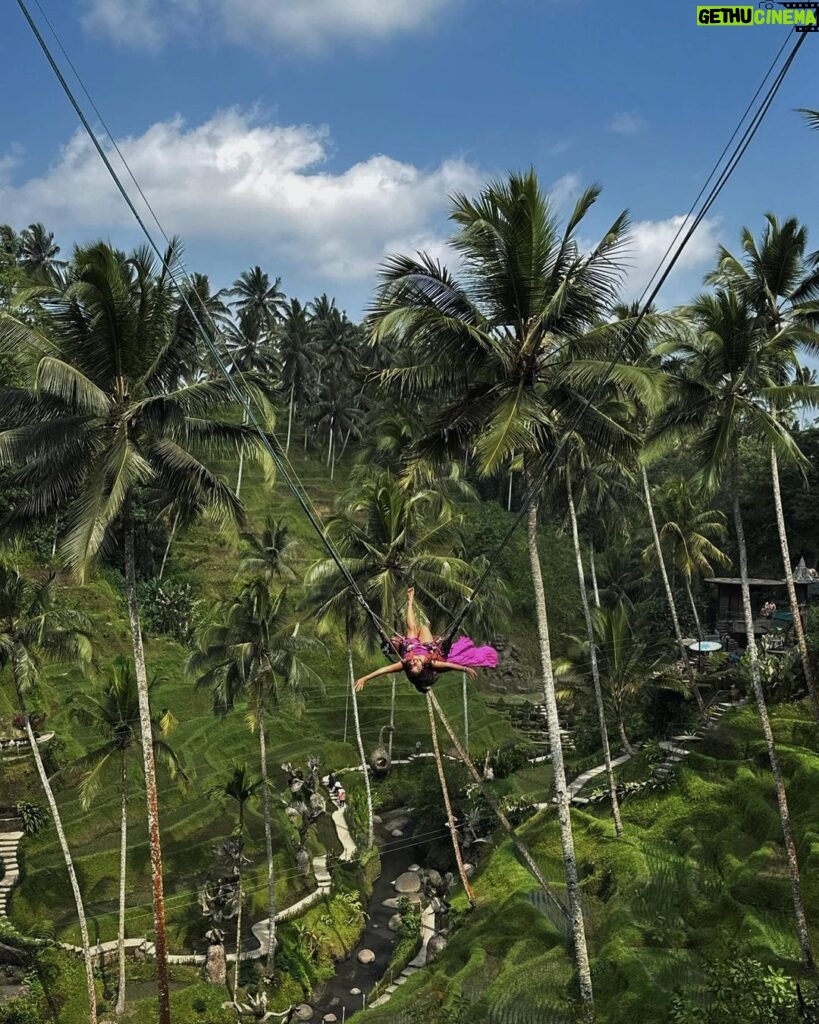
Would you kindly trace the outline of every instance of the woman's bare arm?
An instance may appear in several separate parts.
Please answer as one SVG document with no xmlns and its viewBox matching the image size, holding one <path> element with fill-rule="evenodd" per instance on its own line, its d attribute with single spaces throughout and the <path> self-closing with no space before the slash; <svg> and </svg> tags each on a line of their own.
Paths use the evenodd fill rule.
<svg viewBox="0 0 819 1024">
<path fill-rule="evenodd" d="M 437 672 L 456 671 L 464 671 L 471 679 L 475 679 L 477 676 L 475 669 L 471 667 L 445 661 L 438 661 L 436 660 L 432 662 L 432 666 Z"/>
<path fill-rule="evenodd" d="M 367 682 L 377 677 L 395 673 L 403 669 L 403 663 L 400 661 L 382 667 L 356 680 L 355 685 L 355 690 L 360 692 Z"/>
</svg>

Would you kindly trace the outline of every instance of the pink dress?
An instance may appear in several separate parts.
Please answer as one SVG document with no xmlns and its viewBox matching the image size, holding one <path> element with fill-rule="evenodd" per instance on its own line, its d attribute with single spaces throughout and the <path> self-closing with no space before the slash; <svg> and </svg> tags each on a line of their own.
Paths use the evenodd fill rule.
<svg viewBox="0 0 819 1024">
<path fill-rule="evenodd" d="M 416 655 L 441 660 L 469 667 L 478 667 L 493 668 L 497 667 L 499 660 L 498 652 L 490 645 L 476 646 L 473 640 L 466 636 L 461 636 L 452 645 L 447 655 L 442 652 L 440 641 L 436 640 L 425 643 L 416 638 L 401 637 L 398 647 L 399 656 L 403 659 Z"/>
</svg>

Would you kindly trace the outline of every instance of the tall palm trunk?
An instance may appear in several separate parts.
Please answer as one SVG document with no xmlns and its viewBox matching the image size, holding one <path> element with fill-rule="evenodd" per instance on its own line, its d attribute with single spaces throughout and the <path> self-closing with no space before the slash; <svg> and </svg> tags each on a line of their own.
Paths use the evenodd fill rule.
<svg viewBox="0 0 819 1024">
<path fill-rule="evenodd" d="M 568 503 L 577 568 L 580 593 L 589 645 L 589 654 L 604 760 L 609 787 L 612 815 L 617 836 L 622 836 L 623 828 L 611 758 L 604 703 L 597 657 L 593 624 L 588 600 L 577 521 L 576 510 L 571 489 L 571 482 L 567 476 L 567 489 Z"/>
<path fill-rule="evenodd" d="M 771 445 L 771 470 L 777 523 L 785 576 L 796 638 L 802 662 L 806 682 L 810 696 L 814 718 L 819 724 L 819 706 L 811 664 L 793 578 L 792 568 L 782 503 L 777 455 L 775 449 Z"/>
<path fill-rule="evenodd" d="M 291 438 L 291 432 L 293 419 L 294 405 L 294 396 L 295 382 L 291 383 L 289 400 L 288 419 L 288 424 L 285 451 L 285 455 L 288 457 Z"/>
<path fill-rule="evenodd" d="M 703 633 L 702 626 L 692 591 L 689 577 L 683 572 L 683 579 L 688 599 L 695 621 L 698 638 L 701 642 L 703 639 Z"/>
<path fill-rule="evenodd" d="M 234 1001 L 238 1001 L 239 978 L 241 958 L 242 901 L 243 901 L 241 860 L 239 862 L 237 868 L 238 902 L 236 934 L 236 953 L 234 967 L 233 992 L 233 997 Z M 241 856 L 241 850 L 244 841 L 240 844 L 240 858 Z"/>
<path fill-rule="evenodd" d="M 592 584 L 595 606 L 600 609 L 601 603 L 596 572 L 595 555 L 593 544 L 590 547 L 590 573 Z"/>
<path fill-rule="evenodd" d="M 262 780 L 262 802 L 264 825 L 266 861 L 267 866 L 268 910 L 268 950 L 266 960 L 266 971 L 268 978 L 272 978 L 277 941 L 275 917 L 276 913 L 275 884 L 273 865 L 273 853 L 270 798 L 268 779 L 266 741 L 264 711 L 260 702 L 257 721 L 258 721 L 260 752 L 260 772 Z"/>
<path fill-rule="evenodd" d="M 355 679 L 353 663 L 352 642 L 348 631 L 347 651 L 348 657 L 348 683 L 350 690 L 353 712 L 355 733 L 362 769 L 366 795 L 367 805 L 368 837 L 368 849 L 372 849 L 374 842 L 374 832 L 372 796 L 367 761 L 362 738 L 358 713 L 357 696 L 355 689 Z"/>
<path fill-rule="evenodd" d="M 125 996 L 126 982 L 125 922 L 126 882 L 127 852 L 128 797 L 127 754 L 123 750 L 121 764 L 121 816 L 119 902 L 118 933 L 118 962 L 119 974 L 117 998 L 115 1012 L 119 1017 L 125 1012 L 126 1006 Z"/>
<path fill-rule="evenodd" d="M 148 684 L 136 587 L 133 514 L 129 504 L 125 512 L 124 549 L 127 599 L 132 639 L 139 706 L 141 741 L 146 792 L 155 935 L 155 947 L 159 1013 L 159 1024 L 170 1024 L 169 989 L 163 877 L 158 804 Z"/>
<path fill-rule="evenodd" d="M 625 729 L 624 721 L 622 715 L 618 713 L 617 718 L 617 725 L 622 745 L 626 753 L 630 756 L 635 756 L 635 751 L 628 739 Z"/>
<path fill-rule="evenodd" d="M 179 520 L 179 512 L 175 516 L 163 556 L 158 577 L 161 581 L 163 577 L 171 546 L 175 535 Z"/>
<path fill-rule="evenodd" d="M 332 455 L 334 428 L 334 413 L 330 418 L 328 447 L 326 465 L 329 467 Z"/>
<path fill-rule="evenodd" d="M 439 745 L 431 693 L 427 691 L 426 695 L 434 754 L 447 816 L 447 820 L 458 870 L 466 894 L 471 907 L 475 905 L 475 894 L 467 876 L 460 846 L 459 838 L 453 813 Z"/>
<path fill-rule="evenodd" d="M 97 1024 L 97 1008 L 93 966 L 87 924 L 82 897 L 72 858 L 54 794 L 44 767 L 37 742 L 29 720 L 22 688 L 15 674 L 15 683 L 19 707 L 25 726 L 26 733 L 39 777 L 48 803 L 66 866 L 75 902 L 80 930 L 86 977 L 87 992 L 89 1004 L 89 1024 Z"/>
<path fill-rule="evenodd" d="M 737 538 L 743 605 L 747 637 L 747 651 L 749 656 L 753 689 L 774 779 L 790 879 L 797 933 L 800 946 L 803 965 L 807 971 L 813 971 L 813 959 L 801 891 L 801 883 L 785 788 L 759 671 L 758 658 L 753 627 L 754 623 L 749 589 L 746 544 L 737 488 L 735 484 L 736 471 L 734 466 L 732 507 Z"/>
<path fill-rule="evenodd" d="M 594 1019 L 593 991 L 582 910 L 570 814 L 570 807 L 564 767 L 560 728 L 552 668 L 547 610 L 537 543 L 537 501 L 533 499 L 528 510 L 528 526 L 527 535 L 536 611 L 546 711 L 553 769 L 553 774 L 573 942 L 581 998 L 585 1008 L 586 1020 L 591 1023 Z"/>
<path fill-rule="evenodd" d="M 681 652 L 686 674 L 701 713 L 705 710 L 703 699 L 697 684 L 695 672 L 688 656 L 688 651 L 684 644 L 675 601 L 666 568 L 654 512 L 646 469 L 642 464 L 641 472 L 644 496 L 651 527 L 654 546 L 672 620 L 676 640 Z"/>
<path fill-rule="evenodd" d="M 462 674 L 462 694 L 463 706 L 464 728 L 464 746 L 467 752 L 469 751 L 469 724 L 468 701 L 468 695 L 467 676 L 464 671 Z"/>
<path fill-rule="evenodd" d="M 515 457 L 513 452 L 510 462 L 510 467 L 508 479 L 507 504 L 507 511 L 511 511 L 513 487 L 513 471 L 511 467 L 511 462 L 513 462 Z"/>
</svg>

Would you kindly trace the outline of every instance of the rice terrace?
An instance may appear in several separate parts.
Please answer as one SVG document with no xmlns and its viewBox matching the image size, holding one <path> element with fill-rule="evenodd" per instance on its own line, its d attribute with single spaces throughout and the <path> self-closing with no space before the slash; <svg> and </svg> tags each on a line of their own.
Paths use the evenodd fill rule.
<svg viewBox="0 0 819 1024">
<path fill-rule="evenodd" d="M 731 7 L 631 4 L 600 10 L 579 0 L 419 0 L 268 0 L 14 0 L 2 10 L 0 189 L 0 1024 L 819 1024 L 819 232 L 816 4 L 792 3 Z M 757 27 L 756 33 L 699 32 L 702 27 Z"/>
</svg>

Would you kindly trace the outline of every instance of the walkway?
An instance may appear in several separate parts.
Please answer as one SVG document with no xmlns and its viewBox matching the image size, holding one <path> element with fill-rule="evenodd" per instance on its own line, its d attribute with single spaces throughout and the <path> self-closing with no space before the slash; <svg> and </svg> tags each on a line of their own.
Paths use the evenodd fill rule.
<svg viewBox="0 0 819 1024">
<path fill-rule="evenodd" d="M 17 856 L 19 842 L 25 833 L 21 830 L 22 820 L 15 814 L 0 818 L 0 858 L 4 866 L 4 872 L 0 881 L 0 917 L 7 917 L 7 904 L 11 889 L 17 883 L 20 874 Z"/>
<path fill-rule="evenodd" d="M 705 721 L 695 733 L 687 733 L 673 736 L 671 741 L 660 741 L 659 745 L 668 755 L 652 772 L 651 780 L 661 780 L 668 777 L 677 765 L 689 755 L 690 751 L 675 744 L 700 742 L 708 732 L 714 729 L 727 711 L 745 704 L 745 699 L 736 702 L 726 701 L 715 702 L 708 708 Z M 592 801 L 579 795 L 589 782 L 605 773 L 606 767 L 604 763 L 585 771 L 568 785 L 570 803 L 576 807 L 587 807 Z M 617 768 L 631 759 L 634 754 L 624 754 L 611 760 L 612 767 Z M 557 799 L 553 796 L 550 801 L 534 804 L 537 811 L 543 810 L 555 804 Z M 548 758 L 548 754 L 546 758 L 530 759 L 532 763 L 538 763 Z M 607 790 L 598 799 L 607 799 Z"/>
<path fill-rule="evenodd" d="M 387 1002 L 398 987 L 406 983 L 408 979 L 426 965 L 428 943 L 435 933 L 435 912 L 432 904 L 428 904 L 422 911 L 420 924 L 421 944 L 419 951 L 396 979 L 390 984 L 382 995 L 369 1005 L 372 1009 Z"/>
</svg>

